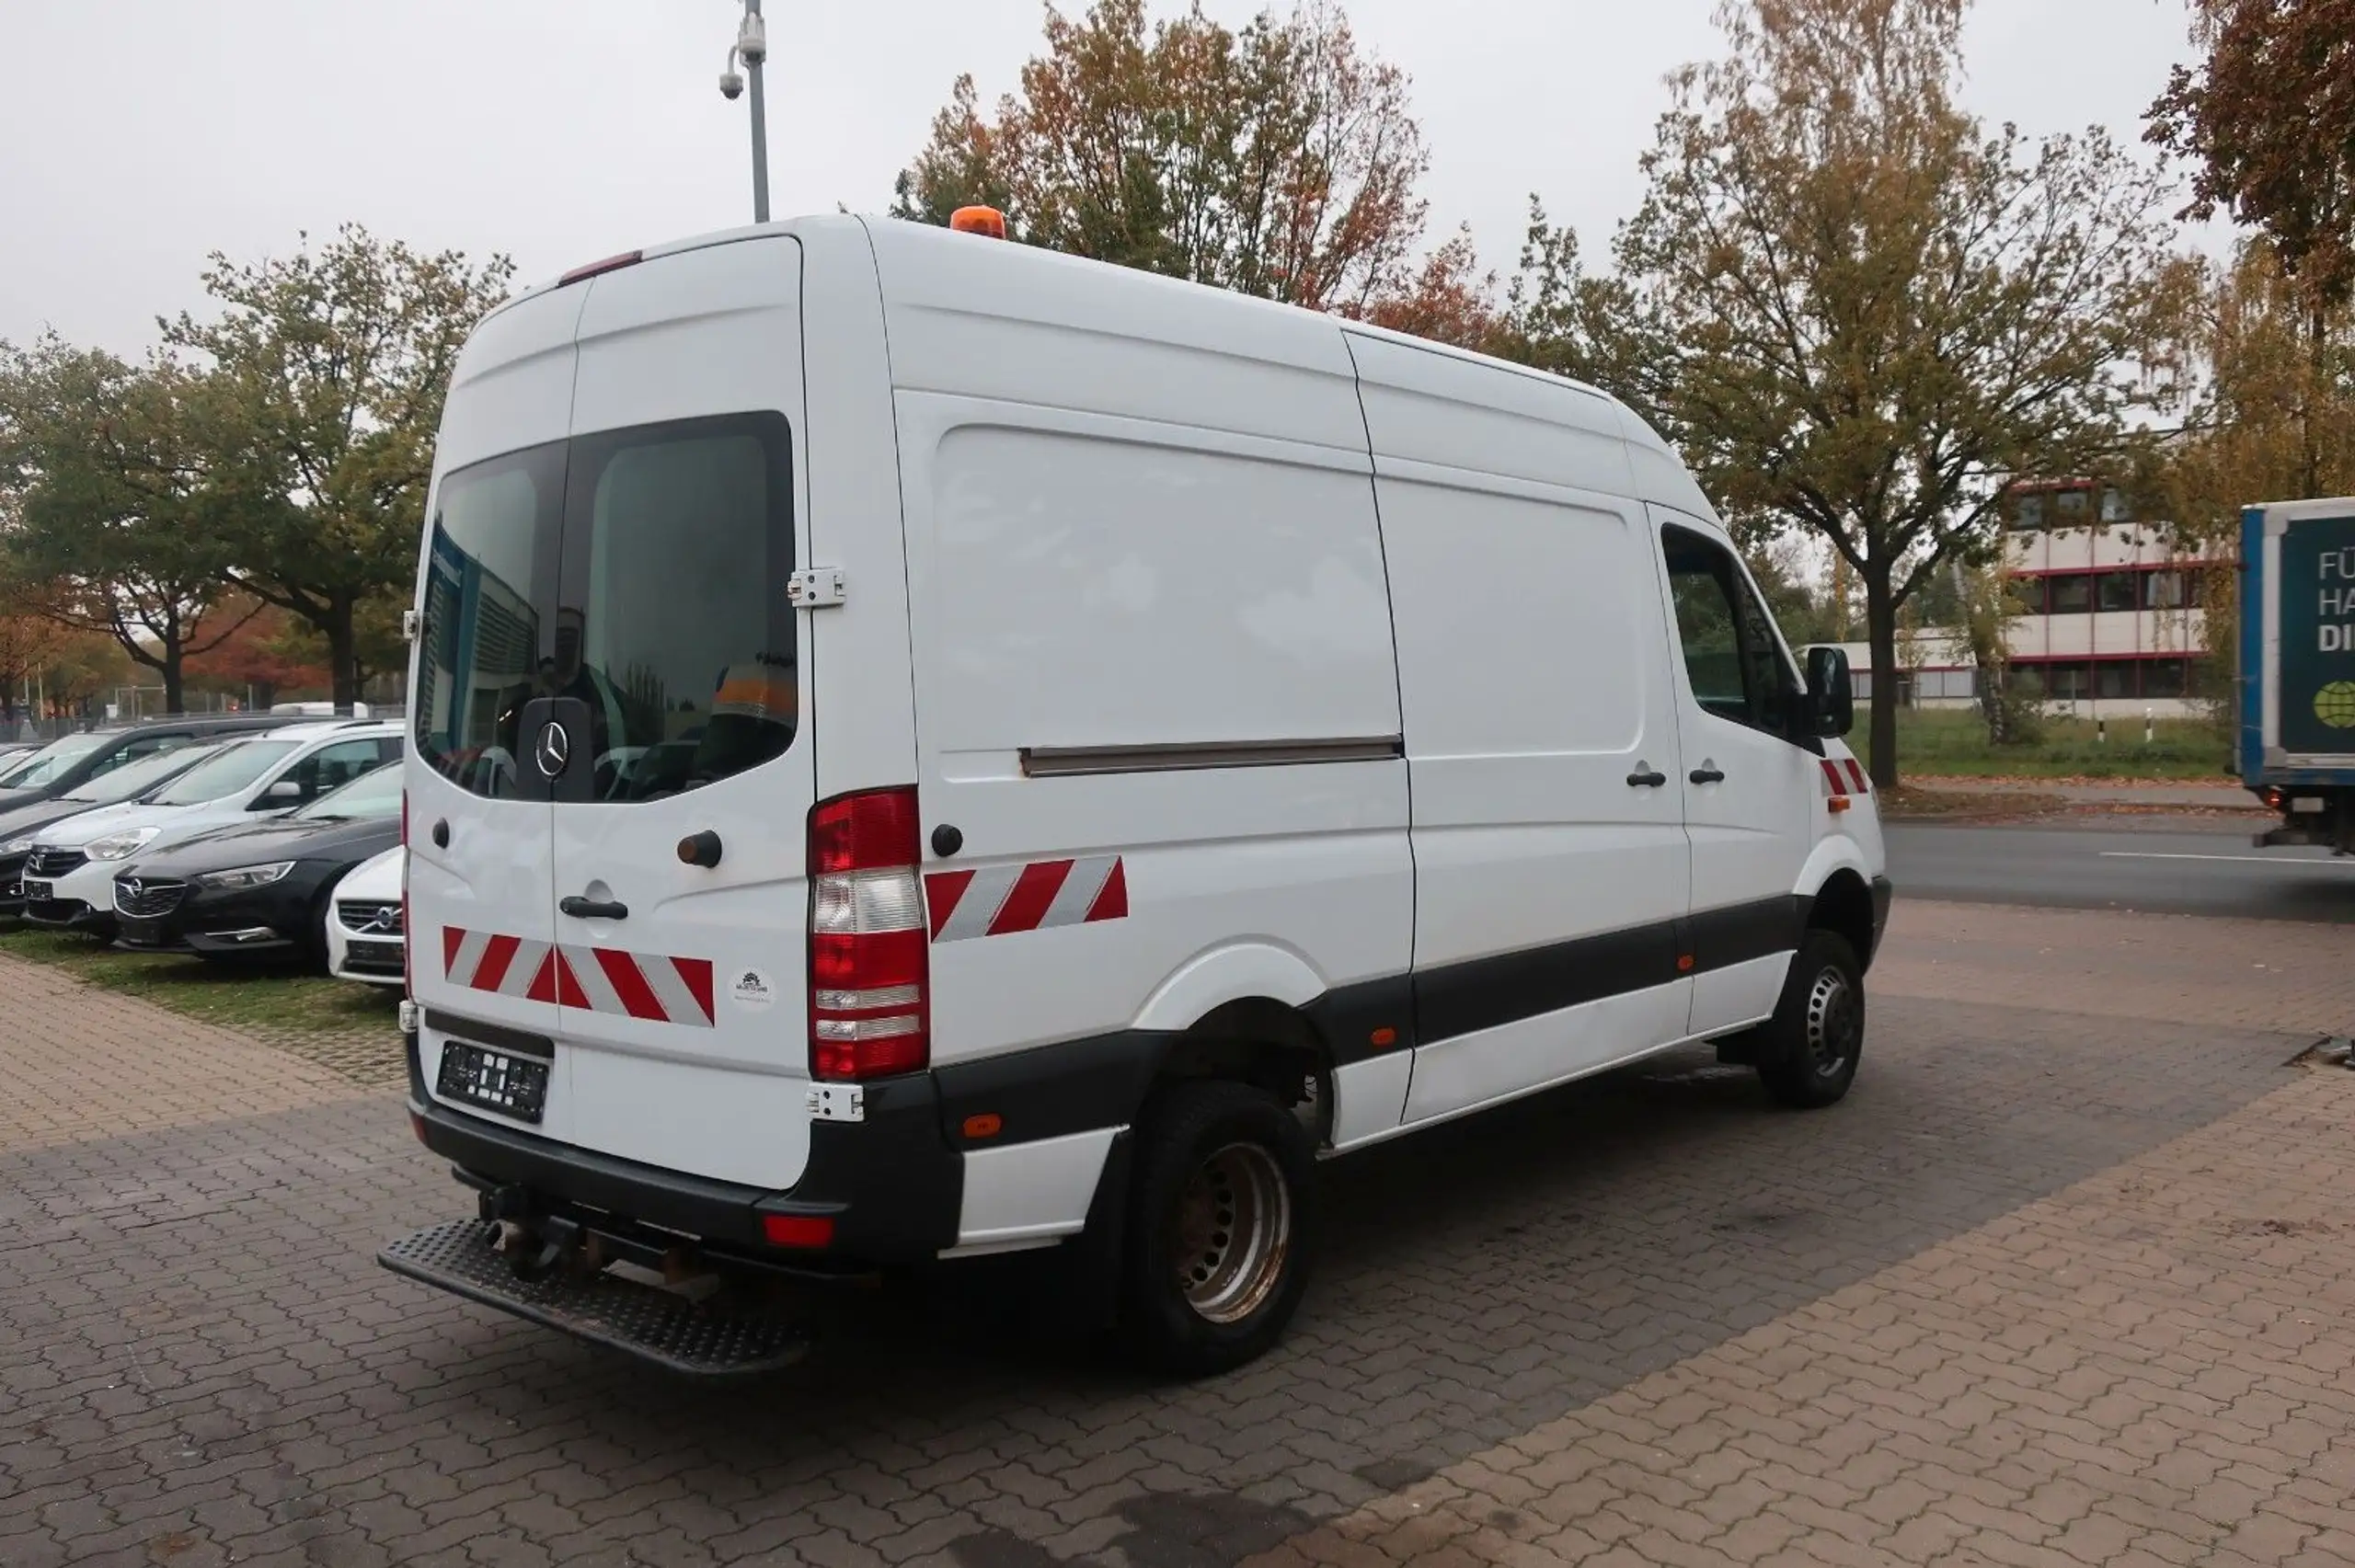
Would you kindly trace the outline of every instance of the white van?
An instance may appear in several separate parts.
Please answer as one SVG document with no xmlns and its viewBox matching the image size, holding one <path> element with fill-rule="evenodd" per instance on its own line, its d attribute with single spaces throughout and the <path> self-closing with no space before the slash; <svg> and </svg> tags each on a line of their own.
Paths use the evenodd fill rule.
<svg viewBox="0 0 2355 1568">
<path fill-rule="evenodd" d="M 1694 1041 L 1715 1041 L 1788 1105 L 1838 1101 L 1857 1067 L 1868 965 L 1890 898 L 1871 791 L 1847 749 L 1849 679 L 1835 648 L 1798 668 L 1679 458 L 1622 405 L 1595 389 L 1342 320 L 966 234 L 829 216 L 738 231 L 612 258 L 510 303 L 482 323 L 457 365 L 441 434 L 417 599 L 408 789 L 411 1100 L 417 1135 L 480 1192 L 480 1219 L 396 1242 L 388 1267 L 698 1371 L 772 1365 L 797 1351 L 785 1332 L 648 1294 L 645 1280 L 851 1270 L 1057 1245 L 1118 1288 L 1118 1317 L 1161 1364 L 1189 1372 L 1236 1365 L 1273 1343 L 1299 1301 L 1315 1238 L 1314 1162 Z"/>
</svg>

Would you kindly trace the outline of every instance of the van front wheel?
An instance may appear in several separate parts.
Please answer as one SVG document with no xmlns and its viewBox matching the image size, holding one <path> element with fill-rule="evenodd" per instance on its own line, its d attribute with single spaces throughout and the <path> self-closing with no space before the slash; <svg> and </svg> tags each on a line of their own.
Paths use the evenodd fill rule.
<svg viewBox="0 0 2355 1568">
<path fill-rule="evenodd" d="M 1125 1270 L 1128 1325 L 1142 1353 L 1156 1366 L 1185 1377 L 1207 1375 L 1237 1367 L 1268 1350 L 1284 1332 L 1304 1288 L 1314 1223 L 1312 1145 L 1300 1119 L 1262 1091 L 1231 1082 L 1182 1084 L 1159 1100 L 1140 1138 Z"/>
<path fill-rule="evenodd" d="M 1866 1018 L 1862 967 L 1847 941 L 1830 931 L 1809 930 L 1794 958 L 1775 1017 L 1759 1031 L 1756 1061 L 1761 1079 L 1773 1099 L 1798 1109 L 1825 1107 L 1843 1099 L 1853 1083 L 1860 1060 Z"/>
</svg>

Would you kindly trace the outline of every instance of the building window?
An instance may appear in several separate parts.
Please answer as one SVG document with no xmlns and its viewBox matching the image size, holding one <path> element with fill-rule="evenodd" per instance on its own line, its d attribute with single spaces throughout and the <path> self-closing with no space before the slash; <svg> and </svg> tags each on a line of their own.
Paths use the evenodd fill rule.
<svg viewBox="0 0 2355 1568">
<path fill-rule="evenodd" d="M 1975 671 L 1969 670 L 1922 670 L 1917 681 L 1918 696 L 1925 700 L 1968 700 L 1975 695 Z"/>
<path fill-rule="evenodd" d="M 2086 520 L 2090 508 L 2090 492 L 2082 489 L 2058 491 L 2053 498 L 2055 521 L 2061 527 L 2081 524 Z"/>
<path fill-rule="evenodd" d="M 2038 667 L 2037 672 L 2042 680 L 2047 697 L 2058 701 L 2081 701 L 2090 695 L 2089 666 L 2080 663 L 2053 663 Z"/>
<path fill-rule="evenodd" d="M 2104 660 L 2097 662 L 2094 668 L 2094 689 L 2096 697 L 2103 699 L 2132 698 L 2136 694 L 2137 674 L 2137 660 Z"/>
<path fill-rule="evenodd" d="M 2039 530 L 2045 525 L 2045 498 L 2040 495 L 2030 494 L 2018 497 L 2016 501 L 2015 519 L 2016 527 L 2025 530 Z"/>
<path fill-rule="evenodd" d="M 2143 669 L 2142 695 L 2147 698 L 2180 698 L 2188 695 L 2187 661 L 2179 658 L 2164 658 L 2146 662 Z"/>
<path fill-rule="evenodd" d="M 2075 574 L 2052 577 L 2048 581 L 2048 613 L 2056 615 L 2089 612 L 2092 609 L 2093 579 L 2089 575 Z"/>
<path fill-rule="evenodd" d="M 2124 494 L 2118 486 L 2106 486 L 2101 493 L 2100 518 L 2104 523 L 2117 523 L 2131 521 L 2131 509 Z"/>
<path fill-rule="evenodd" d="M 2132 612 L 2139 608 L 2139 591 L 2138 574 L 2131 572 L 2108 572 L 2098 575 L 2096 584 L 2097 606 L 2100 612 Z"/>
<path fill-rule="evenodd" d="M 2198 578 L 2195 573 L 2168 568 L 2148 572 L 2144 581 L 2144 607 L 2153 610 L 2179 610 L 2193 607 L 2198 603 Z"/>
</svg>

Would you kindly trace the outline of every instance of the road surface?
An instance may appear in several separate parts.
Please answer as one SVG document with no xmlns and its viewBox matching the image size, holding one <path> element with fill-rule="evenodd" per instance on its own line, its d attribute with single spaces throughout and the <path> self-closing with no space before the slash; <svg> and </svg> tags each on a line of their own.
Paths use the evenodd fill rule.
<svg viewBox="0 0 2355 1568">
<path fill-rule="evenodd" d="M 2069 908 L 2355 923 L 2355 860 L 2309 849 L 2255 849 L 2247 823 L 2228 824 L 1988 826 L 1895 823 L 1887 829 L 1890 871 L 1901 897 Z"/>
</svg>

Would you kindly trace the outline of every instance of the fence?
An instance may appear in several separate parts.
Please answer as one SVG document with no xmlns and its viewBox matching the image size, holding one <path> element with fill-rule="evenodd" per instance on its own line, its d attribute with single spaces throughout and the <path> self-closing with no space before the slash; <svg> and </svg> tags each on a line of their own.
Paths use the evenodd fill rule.
<svg viewBox="0 0 2355 1568">
<path fill-rule="evenodd" d="M 43 714 L 36 693 L 29 690 L 0 709 L 0 743 L 46 742 L 98 727 L 167 716 L 161 685 L 125 685 L 103 694 L 57 705 L 63 710 Z M 186 692 L 178 712 L 186 714 L 269 712 L 278 705 L 302 701 L 307 708 L 319 704 L 317 694 L 288 692 L 266 692 L 248 687 L 245 692 Z M 407 682 L 405 670 L 372 677 L 363 683 L 362 700 L 373 716 L 394 716 L 404 711 Z"/>
</svg>

